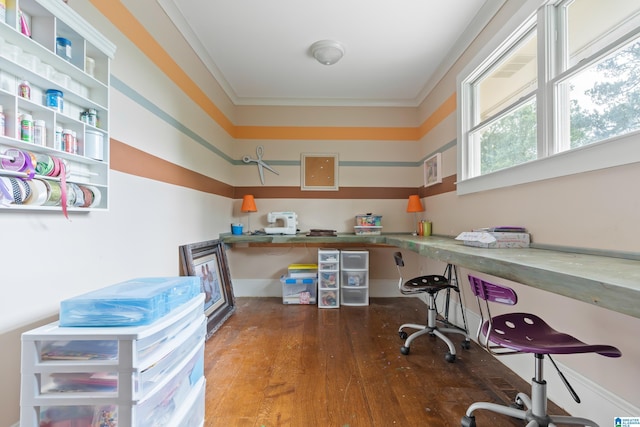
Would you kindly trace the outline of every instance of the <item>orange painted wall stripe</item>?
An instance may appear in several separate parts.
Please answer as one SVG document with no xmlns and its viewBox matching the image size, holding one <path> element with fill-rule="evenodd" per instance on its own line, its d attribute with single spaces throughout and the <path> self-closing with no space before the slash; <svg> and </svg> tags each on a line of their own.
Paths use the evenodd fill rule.
<svg viewBox="0 0 640 427">
<path fill-rule="evenodd" d="M 235 127 L 230 121 L 206 95 L 199 87 L 137 20 L 120 1 L 90 0 L 92 4 L 106 17 L 161 70 L 232 137 L 234 136 Z"/>
<path fill-rule="evenodd" d="M 315 139 L 322 140 L 406 140 L 410 141 L 417 140 L 417 128 L 396 128 L 382 127 L 378 128 L 368 127 L 293 127 L 243 126 L 237 128 L 236 134 L 236 138 L 241 139 L 269 139 L 292 140 L 296 139 L 305 140 L 311 140 Z"/>
<path fill-rule="evenodd" d="M 456 93 L 454 93 L 442 104 L 436 109 L 437 110 L 421 124 L 418 130 L 418 138 L 421 138 L 429 132 L 436 126 L 441 122 L 447 118 L 451 114 L 455 114 L 457 106 Z"/>
<path fill-rule="evenodd" d="M 106 17 L 161 70 L 189 97 L 198 105 L 233 138 L 242 139 L 281 139 L 290 140 L 294 139 L 311 140 L 389 140 L 418 141 L 439 123 L 456 110 L 456 98 L 455 93 L 418 127 L 379 128 L 371 127 L 310 127 L 258 126 L 235 126 L 223 113 L 139 22 L 120 1 L 112 0 L 106 2 L 102 0 L 90 0 L 91 4 Z"/>
</svg>

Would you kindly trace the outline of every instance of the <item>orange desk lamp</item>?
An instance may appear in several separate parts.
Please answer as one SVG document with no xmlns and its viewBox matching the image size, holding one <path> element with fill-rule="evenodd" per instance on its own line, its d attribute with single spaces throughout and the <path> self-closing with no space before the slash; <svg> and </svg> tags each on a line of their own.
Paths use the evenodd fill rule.
<svg viewBox="0 0 640 427">
<path fill-rule="evenodd" d="M 418 225 L 417 217 L 417 213 L 425 211 L 424 207 L 419 196 L 420 195 L 410 195 L 408 200 L 407 211 L 409 213 L 414 213 L 414 224 L 416 228 L 413 234 L 414 236 L 418 235 L 417 229 Z"/>
<path fill-rule="evenodd" d="M 248 213 L 248 226 L 246 234 L 252 234 L 250 223 L 250 212 L 257 212 L 257 209 L 254 197 L 253 195 L 244 195 L 243 198 L 241 209 L 242 212 Z"/>
</svg>

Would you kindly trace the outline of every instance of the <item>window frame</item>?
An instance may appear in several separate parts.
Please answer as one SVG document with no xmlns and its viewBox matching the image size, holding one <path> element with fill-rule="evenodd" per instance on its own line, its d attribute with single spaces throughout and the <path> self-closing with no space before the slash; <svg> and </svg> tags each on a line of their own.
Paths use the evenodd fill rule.
<svg viewBox="0 0 640 427">
<path fill-rule="evenodd" d="M 607 55 L 640 35 L 640 27 L 633 29 L 566 71 L 560 72 L 565 66 L 560 43 L 567 43 L 561 37 L 555 42 L 557 22 L 564 20 L 563 9 L 556 6 L 567 2 L 555 0 L 528 0 L 518 10 L 478 52 L 457 76 L 457 171 L 458 175 L 457 194 L 461 195 L 501 188 L 628 164 L 640 162 L 640 130 L 565 151 L 560 151 L 559 143 L 561 134 L 567 130 L 568 122 L 557 107 L 562 95 L 558 89 L 562 82 L 597 62 Z M 473 170 L 470 132 L 478 127 L 473 120 L 473 90 L 471 83 L 495 64 L 501 56 L 515 45 L 523 34 L 530 30 L 531 20 L 536 28 L 538 40 L 537 52 L 538 58 L 538 85 L 535 93 L 537 117 L 538 159 L 483 175 L 471 176 Z M 511 109 L 523 100 L 518 100 L 507 108 Z"/>
</svg>

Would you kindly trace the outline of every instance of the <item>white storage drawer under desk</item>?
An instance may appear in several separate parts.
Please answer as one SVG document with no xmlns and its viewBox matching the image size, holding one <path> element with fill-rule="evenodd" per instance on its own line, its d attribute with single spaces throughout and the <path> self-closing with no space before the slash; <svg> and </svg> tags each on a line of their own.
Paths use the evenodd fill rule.
<svg viewBox="0 0 640 427">
<path fill-rule="evenodd" d="M 58 327 L 57 322 L 23 333 L 22 341 L 21 426 L 38 427 L 42 416 L 49 413 L 64 418 L 66 413 L 78 418 L 90 412 L 108 409 L 112 405 L 117 406 L 118 418 L 123 422 L 134 417 L 139 421 L 134 425 L 146 425 L 141 419 L 158 415 L 153 402 L 154 397 L 162 401 L 167 399 L 169 393 L 164 387 L 190 389 L 203 375 L 203 356 L 206 331 L 206 319 L 203 306 L 204 294 L 199 295 L 150 325 L 131 327 Z M 178 378 L 186 375 L 189 382 L 183 383 L 184 378 Z"/>
</svg>

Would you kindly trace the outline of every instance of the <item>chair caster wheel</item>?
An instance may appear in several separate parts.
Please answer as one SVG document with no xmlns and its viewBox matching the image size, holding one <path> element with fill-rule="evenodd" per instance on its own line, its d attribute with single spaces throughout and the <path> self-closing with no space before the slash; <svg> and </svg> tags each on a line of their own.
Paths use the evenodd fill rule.
<svg viewBox="0 0 640 427">
<path fill-rule="evenodd" d="M 410 352 L 410 348 L 405 346 L 402 346 L 400 350 L 403 355 L 408 355 Z"/>
<path fill-rule="evenodd" d="M 468 417 L 470 416 L 464 416 L 461 421 L 461 426 L 464 427 L 476 427 L 475 418 L 474 416 Z"/>
<path fill-rule="evenodd" d="M 450 363 L 453 363 L 455 361 L 456 357 L 456 355 L 450 353 L 450 352 L 447 352 L 446 356 L 445 354 L 445 360 Z"/>
<path fill-rule="evenodd" d="M 516 399 L 515 402 L 511 403 L 509 406 L 509 407 L 521 410 L 524 410 L 525 408 L 524 404 L 523 403 L 520 399 Z"/>
<path fill-rule="evenodd" d="M 470 349 L 470 341 L 465 340 L 465 341 L 462 342 L 461 347 L 466 350 Z"/>
<path fill-rule="evenodd" d="M 399 331 L 399 337 L 402 339 L 406 339 L 408 336 L 408 334 L 404 331 Z"/>
</svg>

